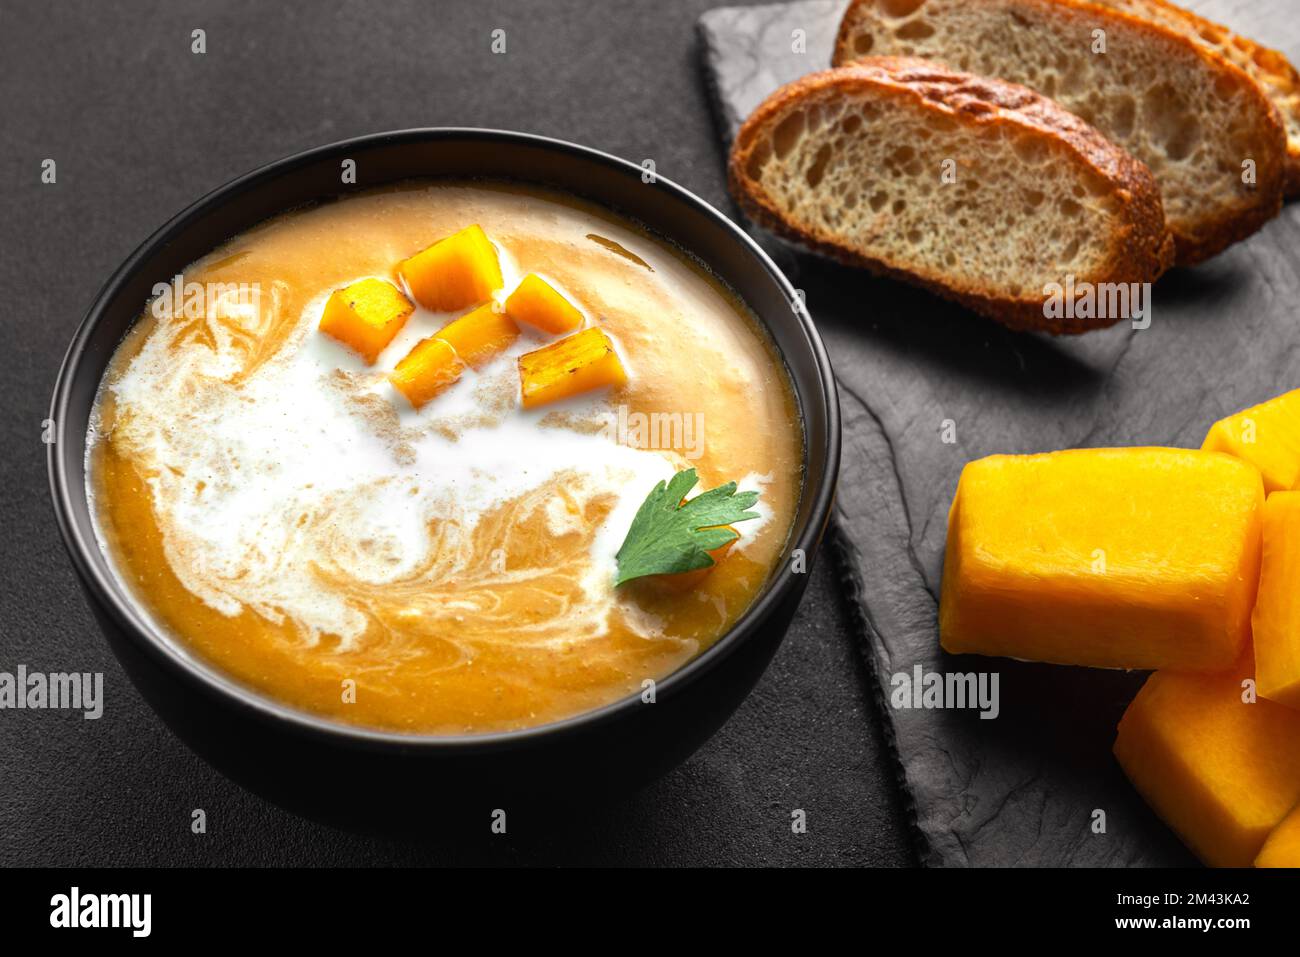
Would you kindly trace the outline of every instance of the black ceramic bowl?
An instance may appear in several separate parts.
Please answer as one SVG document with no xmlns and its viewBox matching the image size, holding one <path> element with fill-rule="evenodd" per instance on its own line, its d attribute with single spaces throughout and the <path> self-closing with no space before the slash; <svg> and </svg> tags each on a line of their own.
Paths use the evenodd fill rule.
<svg viewBox="0 0 1300 957">
<path fill-rule="evenodd" d="M 825 529 L 839 465 L 840 424 L 835 384 L 825 349 L 787 279 L 742 231 L 702 200 L 660 176 L 647 183 L 641 167 L 594 150 L 522 133 L 468 129 L 420 129 L 366 136 L 311 150 L 268 165 L 211 193 L 172 219 L 134 252 L 98 294 L 68 350 L 55 389 L 51 415 L 58 429 L 48 459 L 52 495 L 60 529 L 86 596 L 123 667 L 143 695 L 175 733 L 220 771 L 273 801 L 308 815 L 353 828 L 389 830 L 423 820 L 440 804 L 494 809 L 597 797 L 631 789 L 679 763 L 716 731 L 756 682 L 783 637 L 806 585 L 807 573 L 791 570 L 796 548 L 811 561 Z M 238 684 L 153 628 L 115 577 L 96 541 L 88 509 L 84 475 L 87 422 L 98 385 L 117 344 L 142 310 L 153 288 L 234 235 L 287 209 L 386 183 L 420 177 L 482 177 L 545 185 L 592 201 L 634 219 L 693 254 L 740 295 L 768 330 L 786 363 L 797 394 L 805 435 L 805 478 L 794 528 L 782 564 L 754 605 L 717 644 L 659 684 L 653 705 L 634 697 L 564 721 L 522 731 L 462 737 L 413 736 L 355 728 L 295 710 Z M 340 171 L 343 159 L 355 160 L 360 186 L 342 186 Z"/>
</svg>

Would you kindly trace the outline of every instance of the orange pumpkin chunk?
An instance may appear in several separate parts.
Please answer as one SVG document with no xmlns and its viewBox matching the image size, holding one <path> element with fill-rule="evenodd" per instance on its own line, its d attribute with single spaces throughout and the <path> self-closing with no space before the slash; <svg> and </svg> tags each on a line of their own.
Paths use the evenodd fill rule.
<svg viewBox="0 0 1300 957">
<path fill-rule="evenodd" d="M 436 333 L 435 337 L 449 343 L 463 361 L 473 368 L 479 368 L 509 346 L 519 336 L 519 329 L 510 317 L 495 310 L 494 304 L 490 303 L 482 306 L 448 324 Z"/>
<path fill-rule="evenodd" d="M 367 278 L 356 282 L 333 292 L 327 301 L 319 327 L 322 331 L 351 348 L 372 364 L 402 328 L 415 308 L 404 294 L 392 284 L 381 279 Z"/>
<path fill-rule="evenodd" d="M 600 328 L 592 327 L 520 357 L 518 361 L 521 378 L 523 406 L 528 409 L 606 386 L 619 387 L 626 383 L 626 374 L 612 343 Z"/>
<path fill-rule="evenodd" d="M 1255 465 L 1262 474 L 1267 492 L 1300 488 L 1300 390 L 1295 390 L 1216 422 L 1211 428 L 1202 446 L 1206 450 L 1226 452 Z"/>
<path fill-rule="evenodd" d="M 528 274 L 506 300 L 506 310 L 515 320 L 529 324 L 549 333 L 556 334 L 567 333 L 582 325 L 583 314 L 549 284 L 535 274 Z"/>
<path fill-rule="evenodd" d="M 418 409 L 456 382 L 465 368 L 465 364 L 447 342 L 435 337 L 429 337 L 416 344 L 388 376 L 391 383 L 406 397 L 413 407 Z"/>
<path fill-rule="evenodd" d="M 941 645 L 951 653 L 977 653 L 1067 664 L 1122 668 L 1224 669 L 1233 665 L 1248 637 L 1260 563 L 1263 490 L 1256 468 L 1223 454 L 1180 449 L 1129 448 L 1081 450 L 1022 456 L 996 455 L 966 465 L 950 513 L 939 617 Z"/>
<path fill-rule="evenodd" d="M 417 301 L 426 308 L 438 312 L 454 311 L 484 302 L 504 284 L 496 250 L 480 226 L 473 225 L 438 242 L 399 264 L 398 269 Z"/>
<path fill-rule="evenodd" d="M 1269 835 L 1254 863 L 1256 867 L 1285 868 L 1300 868 L 1300 804 L 1288 814 L 1288 815 Z"/>
<path fill-rule="evenodd" d="M 1300 712 L 1261 698 L 1247 703 L 1242 682 L 1251 672 L 1248 654 L 1243 665 L 1219 675 L 1161 671 L 1150 677 L 1122 717 L 1114 750 L 1121 766 L 1149 805 L 1205 863 L 1215 866 L 1250 866 L 1273 830 L 1300 799 Z"/>
<path fill-rule="evenodd" d="M 1263 514 L 1263 557 L 1258 596 L 1252 620 L 1253 626 L 1256 672 L 1260 695 L 1295 708 L 1300 708 L 1300 492 L 1276 492 L 1268 497 Z"/>
</svg>

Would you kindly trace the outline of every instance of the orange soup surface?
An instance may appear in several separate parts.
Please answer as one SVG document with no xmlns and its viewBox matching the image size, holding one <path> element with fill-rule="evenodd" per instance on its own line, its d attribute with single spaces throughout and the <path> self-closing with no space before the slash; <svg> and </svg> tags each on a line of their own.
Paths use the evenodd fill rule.
<svg viewBox="0 0 1300 957">
<path fill-rule="evenodd" d="M 169 639 L 252 689 L 297 709 L 370 728 L 437 734 L 486 733 L 544 724 L 608 704 L 670 674 L 715 642 L 750 605 L 772 573 L 787 539 L 801 490 L 803 435 L 788 376 L 773 346 L 743 305 L 690 258 L 624 220 L 559 195 L 501 185 L 412 183 L 283 214 L 237 237 L 192 265 L 148 306 L 108 366 L 93 415 L 87 485 L 101 543 L 135 600 Z M 754 517 L 731 525 L 739 536 L 706 572 L 644 577 L 615 586 L 620 548 L 641 505 L 657 484 L 691 467 L 699 474 L 692 496 L 732 481 L 759 494 Z M 455 243 L 402 265 L 451 235 Z"/>
</svg>

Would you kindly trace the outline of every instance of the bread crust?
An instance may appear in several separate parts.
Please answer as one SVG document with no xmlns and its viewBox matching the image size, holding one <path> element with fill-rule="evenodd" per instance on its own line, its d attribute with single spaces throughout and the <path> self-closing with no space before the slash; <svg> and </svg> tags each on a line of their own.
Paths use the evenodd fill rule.
<svg viewBox="0 0 1300 957">
<path fill-rule="evenodd" d="M 841 262 L 922 287 L 1015 329 L 1072 335 L 1115 324 L 1124 317 L 1049 319 L 1044 313 L 1045 296 L 1010 298 L 939 276 L 923 274 L 855 250 L 835 236 L 789 221 L 762 185 L 746 171 L 753 156 L 782 117 L 807 100 L 829 94 L 868 94 L 905 100 L 916 109 L 933 111 L 970 126 L 991 124 L 1046 138 L 1067 150 L 1082 166 L 1111 184 L 1121 220 L 1112 238 L 1112 252 L 1104 274 L 1077 278 L 1096 284 L 1153 282 L 1172 264 L 1175 246 L 1165 224 L 1161 197 L 1153 176 L 1144 165 L 1075 116 L 1027 88 L 1004 81 L 955 72 L 929 61 L 909 58 L 881 57 L 806 76 L 776 91 L 745 121 L 732 147 L 728 167 L 731 192 L 749 217 L 776 233 Z"/>
<path fill-rule="evenodd" d="M 1261 121 L 1248 147 L 1248 155 L 1256 160 L 1257 183 L 1251 193 L 1209 217 L 1191 224 L 1170 223 L 1176 246 L 1176 264 L 1186 266 L 1196 265 L 1253 234 L 1281 211 L 1289 167 L 1286 136 L 1278 109 L 1252 77 L 1211 48 L 1189 39 L 1186 35 L 1124 11 L 1079 0 L 962 0 L 966 5 L 1012 3 L 1023 8 L 1036 8 L 1045 16 L 1057 15 L 1085 36 L 1091 28 L 1126 30 L 1144 35 L 1153 43 L 1173 44 L 1193 54 L 1226 83 L 1254 101 Z M 851 49 L 858 22 L 870 16 L 877 0 L 852 0 L 841 21 L 831 62 L 837 66 L 854 62 L 859 57 Z"/>
<path fill-rule="evenodd" d="M 1168 0 L 1092 0 L 1103 6 L 1128 12 L 1139 17 L 1149 18 L 1148 14 L 1179 23 L 1189 38 L 1224 56 L 1253 77 L 1256 73 L 1269 80 L 1263 91 L 1280 112 L 1287 137 L 1287 156 L 1284 192 L 1287 199 L 1300 198 L 1300 73 L 1284 54 L 1274 49 L 1263 46 L 1221 24 L 1207 19 Z M 1236 51 L 1235 55 L 1222 54 L 1219 48 Z"/>
</svg>

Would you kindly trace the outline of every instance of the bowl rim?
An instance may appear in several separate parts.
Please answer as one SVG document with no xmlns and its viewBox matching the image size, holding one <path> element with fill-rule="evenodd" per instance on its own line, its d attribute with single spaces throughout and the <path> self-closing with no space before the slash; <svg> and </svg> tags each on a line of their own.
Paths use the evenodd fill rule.
<svg viewBox="0 0 1300 957">
<path fill-rule="evenodd" d="M 242 191 L 333 155 L 370 147 L 471 138 L 532 146 L 641 177 L 644 167 L 598 149 L 538 134 L 478 127 L 420 127 L 361 135 L 305 149 L 257 167 L 204 194 L 167 221 L 134 249 L 96 294 L 76 330 L 61 363 L 50 405 L 55 437 L 47 449 L 47 471 L 59 534 L 90 599 L 101 607 L 120 630 L 158 666 L 247 713 L 310 737 L 367 748 L 408 752 L 434 750 L 464 753 L 505 749 L 523 743 L 581 732 L 614 722 L 642 704 L 636 692 L 595 709 L 539 725 L 512 730 L 454 735 L 396 731 L 360 726 L 293 707 L 243 683 L 192 653 L 186 653 L 134 603 L 109 568 L 105 574 L 93 556 L 103 557 L 98 541 L 87 541 L 72 520 L 77 495 L 85 499 L 85 464 L 69 470 L 61 453 L 72 390 L 91 335 L 128 279 L 163 245 Z M 823 473 L 815 488 L 804 484 L 800 497 L 810 499 L 806 520 L 790 537 L 783 555 L 800 548 L 810 557 L 828 521 L 838 477 L 841 449 L 841 426 L 837 387 L 828 353 L 797 290 L 760 246 L 730 218 L 683 186 L 655 171 L 655 184 L 715 224 L 756 261 L 786 296 L 816 368 L 821 394 L 809 396 L 825 406 Z M 796 587 L 796 576 L 785 559 L 747 610 L 705 651 L 656 682 L 656 699 L 672 696 L 721 664 L 752 636 Z M 805 431 L 803 464 L 806 478 L 810 465 L 807 415 L 801 415 Z M 693 255 L 688 244 L 666 236 Z M 770 335 L 765 319 L 753 313 Z"/>
</svg>

